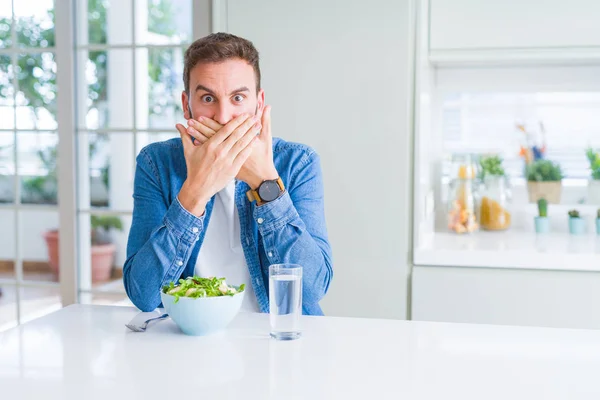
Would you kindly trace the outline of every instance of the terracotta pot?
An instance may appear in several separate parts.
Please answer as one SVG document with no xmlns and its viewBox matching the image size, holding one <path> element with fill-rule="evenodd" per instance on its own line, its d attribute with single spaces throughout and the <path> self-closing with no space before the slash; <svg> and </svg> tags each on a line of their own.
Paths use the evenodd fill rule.
<svg viewBox="0 0 600 400">
<path fill-rule="evenodd" d="M 59 231 L 55 230 L 44 232 L 44 238 L 46 242 L 48 250 L 49 264 L 52 271 L 57 278 L 59 274 Z"/>
<path fill-rule="evenodd" d="M 92 274 L 92 281 L 93 283 L 106 281 L 109 280 L 111 275 L 116 247 L 112 242 L 108 244 L 98 244 L 92 245 L 91 253 Z M 57 278 L 59 274 L 59 234 L 57 230 L 45 232 L 44 237 L 47 243 L 49 262 L 50 268 Z"/>
<path fill-rule="evenodd" d="M 92 245 L 91 251 L 92 253 L 92 282 L 103 282 L 109 280 L 111 275 L 116 247 L 116 245 L 112 243 L 100 244 Z"/>
<path fill-rule="evenodd" d="M 542 182 L 528 181 L 527 183 L 529 198 L 530 203 L 536 203 L 539 199 L 544 198 L 551 204 L 559 204 L 561 199 L 562 185 L 560 181 L 552 182 Z"/>
</svg>

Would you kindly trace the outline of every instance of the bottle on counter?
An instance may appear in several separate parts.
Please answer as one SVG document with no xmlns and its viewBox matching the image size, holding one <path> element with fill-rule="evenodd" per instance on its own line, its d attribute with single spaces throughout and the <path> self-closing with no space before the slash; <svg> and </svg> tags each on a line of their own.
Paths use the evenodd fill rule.
<svg viewBox="0 0 600 400">
<path fill-rule="evenodd" d="M 479 228 L 476 212 L 478 208 L 478 187 L 476 179 L 477 173 L 477 166 L 472 155 L 467 154 L 465 155 L 454 155 L 453 162 L 455 171 L 455 178 L 450 182 L 447 213 L 448 228 L 452 231 L 459 234 L 476 232 Z"/>
<path fill-rule="evenodd" d="M 510 201 L 511 197 L 507 178 L 505 176 L 489 175 L 484 178 L 483 186 L 483 190 L 481 194 L 481 202 L 479 216 L 479 221 L 482 229 L 492 231 L 506 230 L 510 227 L 511 223 Z"/>
</svg>

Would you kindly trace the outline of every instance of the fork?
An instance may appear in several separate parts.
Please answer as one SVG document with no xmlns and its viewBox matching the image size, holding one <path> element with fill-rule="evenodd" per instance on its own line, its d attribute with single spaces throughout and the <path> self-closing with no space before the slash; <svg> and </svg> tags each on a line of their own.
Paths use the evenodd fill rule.
<svg viewBox="0 0 600 400">
<path fill-rule="evenodd" d="M 135 332 L 145 332 L 147 327 L 150 322 L 158 320 L 162 320 L 168 317 L 168 314 L 164 314 L 158 317 L 151 318 L 147 320 L 142 324 L 141 325 L 137 325 L 129 323 L 130 324 L 125 324 L 126 327 Z"/>
</svg>

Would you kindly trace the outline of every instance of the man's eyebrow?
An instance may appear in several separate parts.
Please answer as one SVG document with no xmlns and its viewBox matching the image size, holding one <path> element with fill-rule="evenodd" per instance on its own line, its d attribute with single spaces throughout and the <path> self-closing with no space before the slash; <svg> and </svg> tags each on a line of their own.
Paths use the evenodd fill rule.
<svg viewBox="0 0 600 400">
<path fill-rule="evenodd" d="M 195 91 L 198 92 L 196 91 L 202 90 L 207 92 L 211 94 L 214 94 L 214 91 L 200 84 L 199 83 L 196 87 Z"/>
<path fill-rule="evenodd" d="M 246 87 L 245 86 L 241 87 L 237 89 L 232 91 L 230 94 L 231 95 L 242 92 L 248 91 L 250 90 Z"/>
<path fill-rule="evenodd" d="M 215 94 L 213 90 L 204 86 L 200 84 L 199 83 L 196 87 L 196 91 L 202 90 L 208 93 L 213 95 Z M 230 94 L 231 95 L 238 93 L 244 92 L 248 92 L 250 88 L 243 86 L 232 91 Z"/>
</svg>

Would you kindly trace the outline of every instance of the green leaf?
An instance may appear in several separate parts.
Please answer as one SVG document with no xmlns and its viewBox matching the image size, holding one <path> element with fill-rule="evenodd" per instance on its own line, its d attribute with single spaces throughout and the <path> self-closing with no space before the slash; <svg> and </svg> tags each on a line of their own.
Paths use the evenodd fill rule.
<svg viewBox="0 0 600 400">
<path fill-rule="evenodd" d="M 481 169 L 479 178 L 484 179 L 488 176 L 505 176 L 505 171 L 502 165 L 503 161 L 502 157 L 495 155 L 490 156 L 485 156 L 481 157 L 480 162 Z"/>
<path fill-rule="evenodd" d="M 591 175 L 592 179 L 596 180 L 600 180 L 600 152 L 595 151 L 591 148 L 588 148 L 586 152 L 586 156 L 589 162 L 590 166 Z"/>
<path fill-rule="evenodd" d="M 185 279 L 179 279 L 179 284 L 177 285 L 173 282 L 171 282 L 167 285 L 163 286 L 163 292 L 175 296 L 177 301 L 179 297 L 188 297 L 192 298 L 207 297 L 233 296 L 245 289 L 245 284 L 241 285 L 235 294 L 229 289 L 234 289 L 234 287 L 227 285 L 225 278 L 204 278 L 197 276 L 193 276 Z M 189 289 L 196 289 L 188 294 L 187 295 Z M 223 286 L 224 291 L 220 291 Z"/>
<path fill-rule="evenodd" d="M 526 173 L 528 181 L 548 182 L 557 181 L 561 181 L 564 176 L 560 165 L 549 160 L 539 160 L 527 166 Z"/>
</svg>

